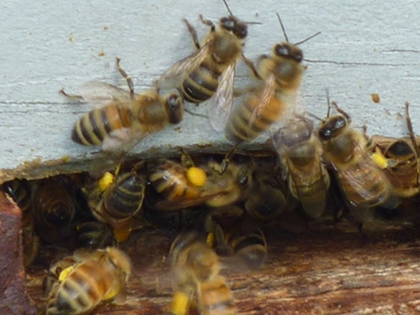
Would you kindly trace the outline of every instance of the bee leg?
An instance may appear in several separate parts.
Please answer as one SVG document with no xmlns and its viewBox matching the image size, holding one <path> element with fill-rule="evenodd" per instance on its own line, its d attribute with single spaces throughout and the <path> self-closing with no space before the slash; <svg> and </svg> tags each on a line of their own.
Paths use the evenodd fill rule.
<svg viewBox="0 0 420 315">
<path fill-rule="evenodd" d="M 83 100 L 83 97 L 79 95 L 75 95 L 67 94 L 64 90 L 64 88 L 62 89 L 58 92 L 62 94 L 66 97 L 70 99 L 77 100 Z"/>
<path fill-rule="evenodd" d="M 253 61 L 249 59 L 243 54 L 242 53 L 242 58 L 245 63 L 251 70 L 254 76 L 259 79 L 262 79 L 258 72 L 256 67 Z"/>
<path fill-rule="evenodd" d="M 222 162 L 220 166 L 220 174 L 222 175 L 227 169 L 230 162 L 231 157 L 233 156 L 236 150 L 237 146 L 236 144 L 225 156 L 225 157 Z"/>
<path fill-rule="evenodd" d="M 202 23 L 210 27 L 211 28 L 211 32 L 215 32 L 215 25 L 209 20 L 203 18 L 203 15 L 199 14 L 201 15 L 199 16 Z"/>
<path fill-rule="evenodd" d="M 406 114 L 406 118 L 407 128 L 409 132 L 411 142 L 414 149 L 415 155 L 416 153 L 416 158 L 419 158 L 420 155 L 419 148 L 416 141 L 414 132 L 411 120 L 409 113 L 409 102 L 406 102 L 405 104 Z"/>
<path fill-rule="evenodd" d="M 120 58 L 117 57 L 116 59 L 116 63 L 117 69 L 121 75 L 126 81 L 130 91 L 131 97 L 133 100 L 134 96 L 134 87 L 133 82 L 130 76 L 121 68 L 119 62 L 120 64 Z"/>
<path fill-rule="evenodd" d="M 336 110 L 346 118 L 349 124 L 351 122 L 351 118 L 343 109 L 339 108 L 336 102 L 334 100 L 331 104 L 336 108 Z"/>
<path fill-rule="evenodd" d="M 184 168 L 188 168 L 196 166 L 196 165 L 192 158 L 183 148 L 179 148 L 179 149 L 181 152 L 181 164 Z"/>
<path fill-rule="evenodd" d="M 189 20 L 183 19 L 184 23 L 185 22 L 188 29 L 190 33 L 194 43 L 197 49 L 200 49 L 201 47 L 198 38 L 197 33 L 195 29 L 188 21 Z"/>
</svg>

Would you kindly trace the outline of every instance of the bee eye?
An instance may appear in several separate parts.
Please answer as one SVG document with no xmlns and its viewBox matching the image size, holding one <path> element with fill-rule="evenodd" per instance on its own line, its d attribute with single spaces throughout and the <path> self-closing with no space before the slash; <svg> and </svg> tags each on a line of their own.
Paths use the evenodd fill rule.
<svg viewBox="0 0 420 315">
<path fill-rule="evenodd" d="M 277 44 L 274 49 L 276 54 L 280 56 L 289 56 L 289 49 L 282 44 Z"/>
<path fill-rule="evenodd" d="M 178 124 L 181 120 L 182 122 L 184 109 L 183 108 L 183 99 L 177 94 L 172 94 L 167 98 L 166 103 L 168 107 L 169 119 L 171 124 Z"/>
<path fill-rule="evenodd" d="M 300 52 L 296 52 L 293 56 L 293 59 L 300 63 L 303 59 L 303 55 L 302 51 L 298 51 Z"/>
<path fill-rule="evenodd" d="M 244 23 L 243 25 L 237 25 L 237 26 L 234 30 L 234 34 L 239 38 L 243 39 L 244 38 L 247 36 L 247 27 Z"/>
<path fill-rule="evenodd" d="M 231 30 L 233 29 L 235 25 L 235 21 L 234 21 L 229 17 L 223 17 L 225 18 L 221 18 L 220 22 L 223 28 L 228 29 L 226 30 Z"/>
</svg>

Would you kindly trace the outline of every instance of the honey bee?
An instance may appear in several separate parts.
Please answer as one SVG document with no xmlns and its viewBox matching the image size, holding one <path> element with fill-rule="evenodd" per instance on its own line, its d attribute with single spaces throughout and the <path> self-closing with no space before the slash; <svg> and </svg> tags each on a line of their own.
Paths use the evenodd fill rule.
<svg viewBox="0 0 420 315">
<path fill-rule="evenodd" d="M 138 214 L 142 208 L 146 185 L 146 179 L 142 169 L 143 162 L 139 162 L 131 168 L 130 172 L 121 172 L 118 170 L 116 176 L 107 171 L 101 179 L 93 184 L 93 188 L 87 186 L 86 191 L 89 198 L 89 205 L 94 216 L 101 221 L 111 225 L 114 230 L 114 238 L 119 242 L 125 241 L 129 236 L 138 222 L 133 218 Z"/>
<path fill-rule="evenodd" d="M 76 188 L 70 178 L 62 176 L 57 176 L 37 183 L 37 186 L 33 193 L 32 204 L 36 231 L 43 240 L 49 243 L 54 243 L 58 240 L 62 241 L 66 233 L 71 233 L 71 226 L 75 218 L 80 206 Z"/>
<path fill-rule="evenodd" d="M 108 225 L 104 223 L 95 221 L 86 221 L 77 225 L 76 229 L 77 233 L 77 245 L 83 247 L 94 249 L 98 249 L 103 248 L 112 245 L 114 236 L 112 228 Z"/>
<path fill-rule="evenodd" d="M 171 160 L 160 159 L 154 163 L 149 164 L 149 180 L 156 191 L 164 197 L 164 201 L 160 201 L 154 206 L 158 210 L 177 210 L 204 204 L 211 207 L 222 207 L 233 203 L 239 200 L 243 195 L 244 190 L 249 186 L 251 175 L 246 166 L 234 163 L 230 163 L 225 172 L 221 172 L 221 164 L 215 161 L 209 161 L 193 169 L 191 174 L 191 169 Z M 196 171 L 203 175 L 198 176 L 206 179 L 198 181 L 198 185 L 194 180 Z"/>
<path fill-rule="evenodd" d="M 125 300 L 126 286 L 131 270 L 131 263 L 129 257 L 122 251 L 113 247 L 109 247 L 104 250 L 99 250 L 86 252 L 76 251 L 73 257 L 76 262 L 63 270 L 59 275 L 58 281 L 53 287 L 49 295 L 46 310 L 46 315 L 67 314 L 71 315 L 84 314 L 89 314 L 97 307 L 100 302 L 105 301 L 112 300 L 117 303 L 121 303 Z"/>
<path fill-rule="evenodd" d="M 247 23 L 242 22 L 233 15 L 228 6 L 225 0 L 223 0 L 231 16 L 220 18 L 218 25 L 214 25 L 211 21 L 205 19 L 200 14 L 200 19 L 202 23 L 210 27 L 210 31 L 204 39 L 202 44 L 200 44 L 195 30 L 185 18 L 184 20 L 197 48 L 195 52 L 171 66 L 161 77 L 158 81 L 157 85 L 159 89 L 177 88 L 183 96 L 184 100 L 189 102 L 198 104 L 212 98 L 212 104 L 208 107 L 210 122 L 217 131 L 222 131 L 232 107 L 233 101 L 233 89 L 235 69 L 236 63 L 241 56 L 246 60 L 242 52 L 244 41 L 247 35 Z"/>
<path fill-rule="evenodd" d="M 171 314 L 178 315 L 183 315 L 187 314 L 191 302 L 195 294 L 197 294 L 199 309 L 201 315 L 220 314 L 227 315 L 238 313 L 234 304 L 233 297 L 224 277 L 219 274 L 221 268 L 218 256 L 212 249 L 208 247 L 204 241 L 200 241 L 195 233 L 182 233 L 176 238 L 171 247 L 170 254 L 172 265 L 172 269 L 175 279 L 175 284 L 171 307 Z"/>
<path fill-rule="evenodd" d="M 288 39 L 282 23 L 278 14 L 277 15 L 285 37 L 287 41 L 275 45 L 270 56 L 261 56 L 256 77 L 261 79 L 258 86 L 251 90 L 242 103 L 237 105 L 231 113 L 226 125 L 225 132 L 228 139 L 234 142 L 250 141 L 254 139 L 261 133 L 269 129 L 271 125 L 279 120 L 291 106 L 294 98 L 297 93 L 305 67 L 301 63 L 303 59 L 303 53 L 301 49 L 296 46 L 319 34 L 318 33 L 296 44 L 291 44 Z"/>
<path fill-rule="evenodd" d="M 255 183 L 252 188 L 252 193 L 247 196 L 244 205 L 246 211 L 252 218 L 255 224 L 255 220 L 260 221 L 260 223 L 270 221 L 278 218 L 286 211 L 288 207 L 286 198 L 284 194 L 285 190 L 283 182 L 276 174 L 273 175 L 274 172 L 272 168 L 269 171 L 260 169 L 255 172 Z"/>
<path fill-rule="evenodd" d="M 283 168 L 284 174 L 288 179 L 288 184 L 289 190 L 294 197 L 301 202 L 303 208 L 307 215 L 313 218 L 318 218 L 323 214 L 327 204 L 327 194 L 330 184 L 330 178 L 327 170 L 322 162 L 323 149 L 321 143 L 314 132 L 312 122 L 302 116 L 296 116 L 296 118 L 289 121 L 286 127 L 280 128 L 273 138 L 274 145 L 278 152 Z"/>
<path fill-rule="evenodd" d="M 132 80 L 119 65 L 119 60 L 117 57 L 117 69 L 126 80 L 131 92 L 126 91 L 115 86 L 100 82 L 89 82 L 83 85 L 80 91 L 81 95 L 77 96 L 68 95 L 62 89 L 61 93 L 68 97 L 82 99 L 96 105 L 103 105 L 102 107 L 94 109 L 85 115 L 76 122 L 72 134 L 72 140 L 77 143 L 88 146 L 93 145 L 102 145 L 103 149 L 108 151 L 113 149 L 137 144 L 140 140 L 148 134 L 159 131 L 170 124 L 177 124 L 182 121 L 184 112 L 183 98 L 176 92 L 171 92 L 164 96 L 160 95 L 157 90 L 153 90 L 145 91 L 140 94 L 135 94 L 134 92 Z"/>
<path fill-rule="evenodd" d="M 383 207 L 393 209 L 398 205 L 398 201 L 392 193 L 392 186 L 384 171 L 379 168 L 373 161 L 368 154 L 367 149 L 367 140 L 365 136 L 350 126 L 351 118 L 345 111 L 339 108 L 334 101 L 333 104 L 339 114 L 322 120 L 318 131 L 318 135 L 323 147 L 325 160 L 332 166 L 340 188 L 347 201 L 351 212 L 355 219 L 363 223 L 374 219 L 375 213 L 373 207 L 380 205 Z"/>
<path fill-rule="evenodd" d="M 409 113 L 409 103 L 406 103 L 406 119 L 408 130 L 410 135 L 410 139 L 395 139 L 382 137 L 380 136 L 372 137 L 373 142 L 387 160 L 386 166 L 384 170 L 394 188 L 393 190 L 396 195 L 402 198 L 409 198 L 419 193 L 420 186 L 419 183 L 419 151 L 415 137 Z"/>
<path fill-rule="evenodd" d="M 212 246 L 215 249 L 216 253 L 222 256 L 228 256 L 232 259 L 230 263 L 235 262 L 235 267 L 243 266 L 243 269 L 259 269 L 265 261 L 267 256 L 267 245 L 265 237 L 261 230 L 241 232 L 238 226 L 227 229 L 223 229 L 220 224 L 214 223 L 213 231 L 211 232 L 210 236 L 214 238 Z"/>
</svg>

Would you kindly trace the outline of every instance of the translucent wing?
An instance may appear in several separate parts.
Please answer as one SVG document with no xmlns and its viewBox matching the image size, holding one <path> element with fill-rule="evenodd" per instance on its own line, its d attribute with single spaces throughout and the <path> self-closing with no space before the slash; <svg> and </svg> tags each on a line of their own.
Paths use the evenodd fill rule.
<svg viewBox="0 0 420 315">
<path fill-rule="evenodd" d="M 250 127 L 252 126 L 256 118 L 260 115 L 260 111 L 268 104 L 274 95 L 275 93 L 275 78 L 274 74 L 270 74 L 266 80 L 265 81 L 264 89 L 261 93 L 258 103 L 251 116 L 248 125 Z"/>
<path fill-rule="evenodd" d="M 95 81 L 84 83 L 79 90 L 80 95 L 88 102 L 94 105 L 98 105 L 102 106 L 114 102 L 127 102 L 131 100 L 131 96 L 130 92 L 109 84 Z"/>
<path fill-rule="evenodd" d="M 235 69 L 236 63 L 231 63 L 227 69 L 222 74 L 219 79 L 219 86 L 208 107 L 209 118 L 212 125 L 215 130 L 219 132 L 223 131 L 229 117 L 230 113 L 232 109 L 233 101 L 233 89 Z"/>
<path fill-rule="evenodd" d="M 210 52 L 213 42 L 214 41 L 208 41 L 206 44 L 192 54 L 185 58 L 172 65 L 169 69 L 165 71 L 158 81 L 157 84 L 158 89 L 168 89 L 177 87 L 183 80 L 184 77 L 188 74 L 194 69 L 200 65 Z"/>
</svg>

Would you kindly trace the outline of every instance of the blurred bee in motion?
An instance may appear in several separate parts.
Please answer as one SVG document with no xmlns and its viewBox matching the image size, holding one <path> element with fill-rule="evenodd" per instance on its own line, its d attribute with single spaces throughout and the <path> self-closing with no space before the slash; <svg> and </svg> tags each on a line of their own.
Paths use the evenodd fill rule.
<svg viewBox="0 0 420 315">
<path fill-rule="evenodd" d="M 77 246 L 93 249 L 100 249 L 112 245 L 114 238 L 113 230 L 109 225 L 101 222 L 95 221 L 86 221 L 82 222 L 76 226 L 77 238 Z"/>
<path fill-rule="evenodd" d="M 273 164 L 266 169 L 262 169 L 261 167 L 254 172 L 255 176 L 254 184 L 252 187 L 252 192 L 246 198 L 244 206 L 251 219 L 255 223 L 255 219 L 261 223 L 270 221 L 280 217 L 287 209 L 288 206 L 286 198 L 284 194 L 286 190 L 282 181 L 275 173 Z"/>
<path fill-rule="evenodd" d="M 410 139 L 396 139 L 379 136 L 373 136 L 372 141 L 386 159 L 387 162 L 384 168 L 385 172 L 392 184 L 394 193 L 401 198 L 408 198 L 418 194 L 420 189 L 419 180 L 419 151 L 409 114 L 409 103 L 405 103 L 406 113 L 406 121 L 410 137 Z"/>
<path fill-rule="evenodd" d="M 185 18 L 184 20 L 191 35 L 197 49 L 194 53 L 172 65 L 161 77 L 158 81 L 157 85 L 159 89 L 177 88 L 183 96 L 184 100 L 189 102 L 198 104 L 212 98 L 211 103 L 208 108 L 210 121 L 214 128 L 218 131 L 222 131 L 226 123 L 227 118 L 231 110 L 233 102 L 233 88 L 236 63 L 241 56 L 246 60 L 242 52 L 244 41 L 247 35 L 247 23 L 242 22 L 233 15 L 228 6 L 225 0 L 223 0 L 231 16 L 221 18 L 217 26 L 210 21 L 205 19 L 200 14 L 200 19 L 202 23 L 210 27 L 210 31 L 204 39 L 202 44 L 200 44 L 195 30 Z"/>
<path fill-rule="evenodd" d="M 121 171 L 117 168 L 115 175 L 110 172 L 106 172 L 101 178 L 92 185 L 85 188 L 89 201 L 89 205 L 94 216 L 99 220 L 112 226 L 114 233 L 114 237 L 116 241 L 121 242 L 125 241 L 129 236 L 133 230 L 142 226 L 143 222 L 134 218 L 141 211 L 145 194 L 146 180 L 145 174 L 143 174 L 143 162 L 139 162 L 133 166 L 129 172 Z"/>
<path fill-rule="evenodd" d="M 35 230 L 32 207 L 32 185 L 28 182 L 24 180 L 14 179 L 14 180 L 7 182 L 2 185 L 3 189 L 18 205 L 22 212 L 21 226 L 22 230 L 23 256 L 23 262 L 25 267 L 28 267 L 34 261 L 38 254 L 40 246 L 40 240 Z"/>
<path fill-rule="evenodd" d="M 280 43 L 274 46 L 271 56 L 264 55 L 260 59 L 258 67 L 257 78 L 261 79 L 258 85 L 247 94 L 245 99 L 233 110 L 227 122 L 225 130 L 227 138 L 234 142 L 250 141 L 254 139 L 263 132 L 269 129 L 271 125 L 279 120 L 292 106 L 298 90 L 305 67 L 301 63 L 303 59 L 303 54 L 301 49 L 296 46 L 320 34 L 318 33 L 296 44 L 291 44 L 288 40 L 284 27 L 278 14 L 277 15 L 287 42 Z"/>
<path fill-rule="evenodd" d="M 43 240 L 49 243 L 54 243 L 65 240 L 72 237 L 73 231 L 72 225 L 75 219 L 76 215 L 80 210 L 82 199 L 78 192 L 78 188 L 69 177 L 61 176 L 57 176 L 38 182 L 33 194 L 32 203 L 36 231 Z"/>
<path fill-rule="evenodd" d="M 351 117 L 333 102 L 333 105 L 340 114 L 329 117 L 329 111 L 326 119 L 322 120 L 318 132 L 319 139 L 321 140 L 324 152 L 324 158 L 332 167 L 340 188 L 344 196 L 347 200 L 350 211 L 356 220 L 363 223 L 374 219 L 375 213 L 373 207 L 381 205 L 383 207 L 391 209 L 395 208 L 399 202 L 392 193 L 393 188 L 389 180 L 382 169 L 377 166 L 370 157 L 367 151 L 367 142 L 366 136 L 350 127 Z"/>
<path fill-rule="evenodd" d="M 216 251 L 217 254 L 223 256 L 229 256 L 229 264 L 242 269 L 257 269 L 261 267 L 266 260 L 267 252 L 267 245 L 264 234 L 254 226 L 254 231 L 242 231 L 242 221 L 244 210 L 235 206 L 231 207 L 219 208 L 210 211 L 206 217 L 205 228 L 207 235 L 207 244 Z"/>
<path fill-rule="evenodd" d="M 149 163 L 149 180 L 156 191 L 164 197 L 164 200 L 157 202 L 154 207 L 158 210 L 166 210 L 164 211 L 178 210 L 203 204 L 213 207 L 219 207 L 231 204 L 239 200 L 242 196 L 244 191 L 248 186 L 251 175 L 246 166 L 234 163 L 229 163 L 225 172 L 221 173 L 221 164 L 215 161 L 210 160 L 198 166 L 190 167 L 171 160 L 161 159 L 153 163 Z"/>
<path fill-rule="evenodd" d="M 46 307 L 46 315 L 69 314 L 69 315 L 88 314 L 94 310 L 100 302 L 105 301 L 112 300 L 116 303 L 120 303 L 124 302 L 126 293 L 126 286 L 131 270 L 131 263 L 129 257 L 122 251 L 113 247 L 109 247 L 104 250 L 89 251 L 85 252 L 79 250 L 75 252 L 73 258 L 75 262 L 72 266 L 70 258 L 69 264 L 70 266 L 62 270 L 59 275 L 58 280 L 53 286 L 49 295 Z"/>
<path fill-rule="evenodd" d="M 175 278 L 174 292 L 171 305 L 171 314 L 178 315 L 183 315 L 187 314 L 192 300 L 195 294 L 197 295 L 199 310 L 201 315 L 220 314 L 227 315 L 238 313 L 234 304 L 233 297 L 224 277 L 219 274 L 221 268 L 218 256 L 212 249 L 208 247 L 204 241 L 200 241 L 196 233 L 190 233 L 182 233 L 176 238 L 171 247 L 170 252 L 173 273 Z"/>
<path fill-rule="evenodd" d="M 95 105 L 102 105 L 102 107 L 94 109 L 85 115 L 76 122 L 72 134 L 72 140 L 83 145 L 102 145 L 103 150 L 110 150 L 122 147 L 123 148 L 133 146 L 148 134 L 159 131 L 170 124 L 176 124 L 182 121 L 184 112 L 183 98 L 176 92 L 171 92 L 164 96 L 160 95 L 157 90 L 153 90 L 145 91 L 140 94 L 135 95 L 132 80 L 119 65 L 119 60 L 117 57 L 117 67 L 122 76 L 126 79 L 130 92 L 126 91 L 115 86 L 100 82 L 89 82 L 83 85 L 80 91 L 80 96 L 66 94 L 62 89 L 61 93 L 68 97 L 73 98 L 82 99 Z"/>
<path fill-rule="evenodd" d="M 302 116 L 296 115 L 295 119 L 291 119 L 286 126 L 280 129 L 273 137 L 274 146 L 278 152 L 282 167 L 284 177 L 288 179 L 288 184 L 289 190 L 293 197 L 300 201 L 306 214 L 312 218 L 319 218 L 323 214 L 327 204 L 327 195 L 330 184 L 330 180 L 329 175 L 322 161 L 323 150 L 321 143 L 314 132 L 312 122 Z"/>
</svg>

